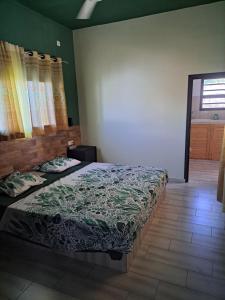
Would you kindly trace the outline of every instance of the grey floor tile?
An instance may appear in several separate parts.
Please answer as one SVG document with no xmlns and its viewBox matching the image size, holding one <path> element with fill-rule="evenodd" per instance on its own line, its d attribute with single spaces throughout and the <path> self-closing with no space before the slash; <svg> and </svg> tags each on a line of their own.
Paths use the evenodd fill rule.
<svg viewBox="0 0 225 300">
<path fill-rule="evenodd" d="M 217 279 L 216 279 L 212 277 L 206 276 L 192 272 L 190 272 L 189 274 L 188 272 L 187 283 L 187 287 L 204 293 L 209 294 L 215 297 L 217 297 L 221 299 L 225 299 L 225 280 Z"/>
<path fill-rule="evenodd" d="M 31 284 L 31 282 L 24 279 L 8 273 L 4 272 L 0 272 L 0 295 L 3 297 L 14 300 L 15 299 Z"/>
<path fill-rule="evenodd" d="M 135 294 L 129 293 L 126 300 L 155 300 L 155 296 L 147 296 L 149 297 L 142 296 Z"/>
<path fill-rule="evenodd" d="M 186 216 L 195 216 L 196 212 L 196 209 L 194 208 L 190 208 L 178 206 L 173 206 L 162 203 L 161 205 L 160 203 L 160 211 L 171 213 L 173 213 Z"/>
<path fill-rule="evenodd" d="M 183 253 L 191 255 L 197 257 L 201 257 L 217 263 L 220 264 L 224 264 L 225 262 L 225 253 L 211 247 L 209 247 L 205 245 L 188 243 L 179 241 L 172 240 L 170 246 L 170 250 L 171 250 L 178 253 Z"/>
<path fill-rule="evenodd" d="M 142 243 L 142 245 L 148 246 L 146 247 L 153 246 L 158 247 L 164 249 L 168 249 L 170 244 L 170 239 L 165 237 L 163 237 L 154 233 L 149 230 L 146 235 Z"/>
<path fill-rule="evenodd" d="M 78 298 L 69 296 L 65 294 L 61 293 L 57 291 L 38 284 L 34 283 L 20 296 L 19 296 L 18 300 L 78 300 Z"/>
<path fill-rule="evenodd" d="M 225 238 L 220 238 L 212 237 L 204 236 L 206 235 L 196 234 L 194 233 L 192 237 L 192 243 L 194 244 L 198 244 L 203 245 L 216 249 L 221 252 L 224 252 L 225 254 Z"/>
<path fill-rule="evenodd" d="M 16 275 L 17 276 L 24 278 L 30 281 L 36 282 L 40 284 L 44 284 L 46 286 L 51 287 L 55 285 L 55 283 L 63 277 L 63 272 L 55 268 L 45 265 L 33 262 L 27 261 L 24 259 L 19 261 L 14 259 L 12 259 L 9 263 L 5 264 L 2 268 L 6 271 Z"/>
<path fill-rule="evenodd" d="M 179 214 L 177 213 L 170 213 L 167 211 L 160 211 L 160 210 L 159 208 L 156 212 L 155 216 L 162 219 L 166 218 L 170 220 L 174 220 L 174 221 L 178 220 Z"/>
<path fill-rule="evenodd" d="M 155 233 L 156 233 L 161 236 L 165 237 L 169 239 L 175 239 L 185 241 L 191 241 L 192 233 L 176 229 L 172 228 L 172 229 L 165 225 L 161 224 L 156 224 L 158 225 L 152 224 L 151 224 L 149 228 L 149 231 Z"/>
<path fill-rule="evenodd" d="M 9 300 L 9 298 L 1 295 L 0 293 L 0 300 Z"/>
<path fill-rule="evenodd" d="M 219 278 L 225 280 L 225 259 L 224 262 L 221 264 L 214 264 L 213 267 L 213 277 Z"/>
<path fill-rule="evenodd" d="M 191 223 L 179 221 L 170 220 L 165 218 L 165 219 L 154 218 L 153 220 L 153 224 L 159 224 L 167 226 L 169 228 L 177 230 L 175 229 L 177 229 L 189 232 L 192 232 L 201 234 L 211 236 L 211 231 L 212 231 L 210 226 L 202 225 Z"/>
<path fill-rule="evenodd" d="M 104 268 L 98 267 L 96 266 L 89 276 L 90 279 L 98 282 L 102 284 L 106 284 L 120 289 L 129 292 L 129 294 L 135 294 L 136 297 L 145 297 L 154 298 L 159 281 L 155 279 L 137 274 L 138 273 L 129 272 L 124 274 L 116 272 L 112 272 L 111 270 Z"/>
<path fill-rule="evenodd" d="M 161 263 L 150 258 L 151 259 L 145 259 L 137 257 L 134 261 L 133 265 L 131 266 L 130 271 L 145 276 L 165 281 L 183 286 L 185 286 L 186 279 L 187 275 L 187 271 L 167 264 Z"/>
<path fill-rule="evenodd" d="M 125 300 L 128 294 L 128 292 L 118 288 L 101 283 L 98 282 L 90 279 L 80 278 L 78 276 L 72 275 L 66 275 L 57 285 L 56 289 L 62 292 L 73 296 L 74 295 L 80 299 L 95 300 L 114 300 L 116 299 L 121 300 Z"/>
<path fill-rule="evenodd" d="M 215 221 L 220 220 L 224 222 L 225 220 L 225 215 L 222 211 L 222 210 L 219 212 L 208 212 L 204 210 L 198 209 L 197 208 L 196 215 L 196 216 L 205 217 L 205 218 L 215 220 Z"/>
<path fill-rule="evenodd" d="M 186 270 L 190 270 L 208 275 L 212 275 L 212 269 L 213 263 L 208 260 L 191 256 L 192 255 L 189 255 L 178 253 L 171 251 L 157 248 L 158 247 L 153 247 L 150 247 L 147 253 L 147 257 L 160 262 L 163 263 L 175 266 Z"/>
<path fill-rule="evenodd" d="M 214 237 L 225 238 L 225 227 L 224 229 L 212 228 L 212 234 Z"/>
<path fill-rule="evenodd" d="M 178 286 L 162 282 L 160 282 L 159 287 L 157 293 L 156 300 L 215 300 L 217 299 L 213 297 L 200 292 L 198 292 L 182 287 L 178 287 Z"/>
<path fill-rule="evenodd" d="M 216 219 L 210 219 L 203 216 L 179 216 L 178 219 L 178 221 L 181 221 L 193 223 L 202 225 L 211 226 L 217 228 L 224 228 L 224 220 Z"/>
<path fill-rule="evenodd" d="M 174 199 L 169 199 L 169 197 L 167 201 L 167 199 L 162 203 L 168 204 L 166 205 L 171 205 L 171 207 L 176 206 L 186 207 L 189 208 L 202 209 L 209 212 L 212 211 L 213 206 L 211 201 L 202 201 L 198 198 L 195 198 L 191 200 L 190 199 L 188 200 L 178 199 L 180 200 Z"/>
</svg>

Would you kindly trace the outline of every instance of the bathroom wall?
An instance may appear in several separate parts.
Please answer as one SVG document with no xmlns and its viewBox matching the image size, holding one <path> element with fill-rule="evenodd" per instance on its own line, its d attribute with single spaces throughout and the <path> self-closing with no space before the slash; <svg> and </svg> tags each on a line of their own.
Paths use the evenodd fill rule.
<svg viewBox="0 0 225 300">
<path fill-rule="evenodd" d="M 219 115 L 219 119 L 225 120 L 225 110 L 219 110 L 201 111 L 200 108 L 200 102 L 201 84 L 201 79 L 197 79 L 193 81 L 193 85 L 192 104 L 192 119 L 212 119 L 214 114 L 216 113 Z"/>
</svg>

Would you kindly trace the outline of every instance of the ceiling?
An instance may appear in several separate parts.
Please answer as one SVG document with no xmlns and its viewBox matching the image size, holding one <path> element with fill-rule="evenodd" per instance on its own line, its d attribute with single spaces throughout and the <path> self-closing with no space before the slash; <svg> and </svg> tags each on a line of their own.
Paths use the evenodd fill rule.
<svg viewBox="0 0 225 300">
<path fill-rule="evenodd" d="M 14 0 L 48 17 L 72 29 L 87 27 L 96 25 L 109 23 L 139 17 L 159 13 L 194 6 L 216 2 L 219 0 L 104 0 L 98 3 L 94 12 L 90 20 L 76 20 L 76 16 L 82 5 L 85 0 Z"/>
</svg>

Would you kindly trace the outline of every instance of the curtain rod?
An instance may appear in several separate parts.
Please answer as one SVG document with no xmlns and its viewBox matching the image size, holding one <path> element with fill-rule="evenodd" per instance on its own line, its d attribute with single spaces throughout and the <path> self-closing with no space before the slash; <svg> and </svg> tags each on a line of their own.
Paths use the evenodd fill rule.
<svg viewBox="0 0 225 300">
<path fill-rule="evenodd" d="M 26 52 L 29 56 L 33 56 L 33 51 L 28 49 L 25 49 L 25 54 Z M 42 53 L 38 53 L 38 54 L 41 59 L 45 59 L 45 54 Z M 55 56 L 50 56 L 51 59 L 55 62 L 57 62 L 57 57 Z M 69 64 L 67 61 L 63 61 L 62 59 L 62 63 Z"/>
</svg>

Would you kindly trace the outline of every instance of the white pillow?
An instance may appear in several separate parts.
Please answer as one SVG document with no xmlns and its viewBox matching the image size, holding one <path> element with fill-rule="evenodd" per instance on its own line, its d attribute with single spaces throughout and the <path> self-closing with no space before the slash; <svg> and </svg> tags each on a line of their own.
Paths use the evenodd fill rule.
<svg viewBox="0 0 225 300">
<path fill-rule="evenodd" d="M 35 175 L 29 172 L 23 173 L 18 172 L 20 171 L 16 171 L 3 180 L 0 181 L 0 191 L 10 196 L 11 197 L 15 197 L 21 194 L 33 186 L 40 185 L 47 179 L 41 177 L 37 175 Z"/>
<path fill-rule="evenodd" d="M 40 170 L 41 172 L 52 173 L 59 173 L 64 171 L 69 168 L 77 165 L 81 163 L 81 161 L 75 159 L 64 157 L 58 157 L 41 165 Z"/>
</svg>

